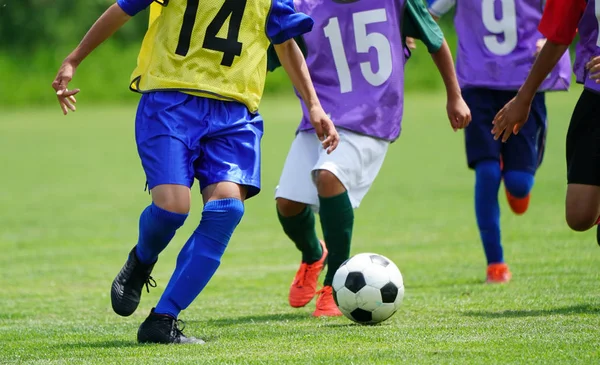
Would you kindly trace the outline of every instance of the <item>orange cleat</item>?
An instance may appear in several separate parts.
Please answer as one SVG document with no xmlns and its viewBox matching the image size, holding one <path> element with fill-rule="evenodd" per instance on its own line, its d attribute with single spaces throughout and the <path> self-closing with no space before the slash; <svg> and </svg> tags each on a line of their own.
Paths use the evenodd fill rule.
<svg viewBox="0 0 600 365">
<path fill-rule="evenodd" d="M 489 265 L 488 264 L 487 273 L 487 278 L 486 282 L 491 284 L 498 283 L 508 283 L 512 276 L 507 265 L 504 263 L 494 263 Z"/>
<path fill-rule="evenodd" d="M 523 198 L 518 198 L 512 195 L 511 195 L 509 191 L 505 189 L 507 200 L 511 209 L 515 214 L 520 215 L 524 214 L 527 210 L 529 205 L 530 199 L 530 195 L 532 194 L 529 194 Z"/>
<path fill-rule="evenodd" d="M 289 293 L 289 303 L 292 307 L 297 308 L 302 307 L 309 303 L 316 294 L 317 283 L 319 275 L 323 269 L 328 252 L 326 248 L 325 243 L 320 241 L 323 253 L 321 259 L 311 264 L 309 264 L 302 262 L 291 285 Z"/>
<path fill-rule="evenodd" d="M 511 209 L 515 214 L 520 215 L 524 214 L 527 210 L 529 205 L 530 199 L 530 194 L 523 198 L 518 198 L 510 194 L 510 193 L 505 186 L 505 191 L 508 203 Z M 503 160 L 500 156 L 500 168 L 503 172 Z"/>
<path fill-rule="evenodd" d="M 316 308 L 312 315 L 315 317 L 327 316 L 331 317 L 343 315 L 337 306 L 334 300 L 333 295 L 333 288 L 330 286 L 324 286 L 317 294 L 319 295 L 316 302 Z"/>
</svg>

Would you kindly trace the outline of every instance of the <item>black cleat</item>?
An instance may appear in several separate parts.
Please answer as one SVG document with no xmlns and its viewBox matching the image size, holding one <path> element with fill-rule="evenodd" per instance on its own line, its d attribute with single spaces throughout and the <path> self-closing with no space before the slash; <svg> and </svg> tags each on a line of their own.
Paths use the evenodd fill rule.
<svg viewBox="0 0 600 365">
<path fill-rule="evenodd" d="M 600 224 L 598 225 L 597 226 L 597 237 L 596 235 L 598 245 L 600 245 Z"/>
<path fill-rule="evenodd" d="M 137 337 L 139 343 L 173 344 L 205 344 L 203 340 L 192 337 L 186 337 L 182 332 L 184 327 L 183 322 L 168 315 L 158 314 L 155 313 L 153 308 L 150 314 L 138 329 Z M 179 323 L 182 323 L 182 329 L 178 327 Z"/>
<path fill-rule="evenodd" d="M 140 262 L 136 256 L 134 247 L 130 253 L 128 258 L 125 264 L 112 283 L 111 296 L 112 307 L 115 313 L 122 316 L 129 316 L 134 313 L 138 306 L 140 301 L 143 286 L 146 285 L 146 289 L 149 293 L 149 287 L 156 287 L 156 283 L 150 275 L 155 263 L 149 265 L 145 265 Z"/>
</svg>

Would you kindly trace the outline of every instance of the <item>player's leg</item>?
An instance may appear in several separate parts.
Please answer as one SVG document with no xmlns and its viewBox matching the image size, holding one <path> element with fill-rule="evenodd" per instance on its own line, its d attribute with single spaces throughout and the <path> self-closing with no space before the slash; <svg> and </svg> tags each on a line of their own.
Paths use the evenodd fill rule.
<svg viewBox="0 0 600 365">
<path fill-rule="evenodd" d="M 113 282 L 111 290 L 112 307 L 117 314 L 124 316 L 130 316 L 138 307 L 143 287 L 156 286 L 150 275 L 161 251 L 168 245 L 177 230 L 186 220 L 190 206 L 190 189 L 193 179 L 193 170 L 189 168 L 191 156 L 187 147 L 178 136 L 168 135 L 173 125 L 186 122 L 176 118 L 168 119 L 161 118 L 161 111 L 186 96 L 178 93 L 151 93 L 142 96 L 136 119 L 136 140 L 141 161 L 152 196 L 152 203 L 144 209 L 139 220 L 139 234 L 137 244 L 131 251 L 125 264 Z"/>
<path fill-rule="evenodd" d="M 524 125 L 519 134 L 512 137 L 504 144 L 502 149 L 503 163 L 503 176 L 508 203 L 515 214 L 524 214 L 528 208 L 530 199 L 530 194 L 533 187 L 535 174 L 542 162 L 545 149 L 545 142 L 547 130 L 547 113 L 545 103 L 545 97 L 544 93 L 538 93 L 534 98 L 527 123 Z M 508 102 L 514 95 L 514 93 L 507 93 L 504 99 Z"/>
<path fill-rule="evenodd" d="M 177 318 L 180 312 L 188 307 L 206 286 L 220 265 L 221 259 L 235 229 L 241 220 L 244 212 L 243 202 L 247 195 L 247 187 L 228 181 L 224 181 L 210 185 L 202 190 L 203 199 L 205 203 L 200 223 L 180 252 L 178 256 L 175 270 L 166 288 L 157 305 L 138 329 L 138 341 L 144 343 L 203 343 L 199 339 L 184 336 L 177 326 Z"/>
<path fill-rule="evenodd" d="M 314 133 L 306 132 L 299 132 L 293 142 L 287 157 L 275 194 L 277 212 L 280 224 L 286 234 L 302 254 L 301 263 L 291 284 L 288 297 L 289 302 L 292 307 L 302 307 L 309 303 L 315 295 L 319 274 L 323 269 L 327 253 L 323 243 L 318 239 L 315 228 L 315 219 L 312 206 L 318 206 L 317 191 L 311 179 L 311 171 L 319 156 L 320 143 Z"/>
<path fill-rule="evenodd" d="M 491 123 L 497 111 L 497 91 L 484 89 L 465 89 L 462 94 L 472 113 L 473 120 L 465 130 L 465 144 L 468 164 L 475 172 L 475 207 L 476 219 L 488 266 L 487 271 L 487 282 L 501 282 L 508 281 L 510 277 L 507 265 L 504 263 L 503 250 L 501 243 L 500 220 L 500 211 L 498 197 L 498 192 L 501 180 L 500 158 L 501 142 L 495 141 L 490 133 Z"/>
<path fill-rule="evenodd" d="M 138 341 L 143 342 L 166 343 L 188 342 L 190 339 L 172 331 L 168 324 L 174 324 L 180 312 L 188 307 L 209 282 L 219 266 L 223 255 L 233 233 L 244 213 L 244 200 L 260 192 L 260 142 L 262 135 L 262 118 L 257 114 L 250 114 L 243 104 L 200 98 L 196 98 L 197 109 L 207 111 L 207 121 L 213 131 L 198 141 L 201 152 L 200 156 L 194 163 L 195 175 L 200 182 L 204 204 L 201 221 L 182 249 L 178 257 L 175 270 L 155 309 L 141 326 L 138 332 Z"/>
<path fill-rule="evenodd" d="M 566 150 L 568 183 L 565 206 L 567 224 L 575 231 L 585 231 L 599 223 L 600 207 L 600 95 L 584 90 L 574 110 L 567 135 Z M 600 228 L 597 228 L 597 240 L 600 245 Z"/>
<path fill-rule="evenodd" d="M 357 208 L 371 186 L 382 165 L 389 146 L 389 142 L 343 130 L 340 133 L 340 143 L 336 152 L 329 155 L 323 151 L 314 169 L 313 175 L 317 187 L 319 202 L 319 213 L 325 242 L 328 250 L 327 271 L 324 281 L 324 285 L 317 300 L 314 316 L 337 316 L 341 314 L 333 299 L 332 292 L 332 284 L 335 273 L 344 261 L 349 259 L 354 220 L 354 209 Z"/>
</svg>

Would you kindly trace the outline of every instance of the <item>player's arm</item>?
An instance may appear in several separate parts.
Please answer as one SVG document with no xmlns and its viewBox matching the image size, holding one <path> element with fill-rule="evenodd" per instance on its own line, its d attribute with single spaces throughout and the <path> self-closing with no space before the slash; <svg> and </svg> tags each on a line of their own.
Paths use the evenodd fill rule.
<svg viewBox="0 0 600 365">
<path fill-rule="evenodd" d="M 456 4 L 456 0 L 427 0 L 427 4 L 428 10 L 432 17 L 437 21 L 445 14 L 451 10 Z"/>
<path fill-rule="evenodd" d="M 455 6 L 456 0 L 426 0 L 428 10 L 434 20 L 437 21 L 441 18 L 442 15 L 446 13 L 450 10 Z M 406 40 L 407 46 L 411 49 L 416 49 L 416 44 L 413 37 L 407 35 Z"/>
<path fill-rule="evenodd" d="M 273 44 L 271 44 L 267 51 L 267 59 L 268 57 L 267 66 L 267 72 L 273 72 L 278 68 L 282 66 L 280 61 L 278 57 Z M 307 47 L 303 37 L 301 36 L 293 37 L 305 58 L 306 58 L 307 54 Z"/>
<path fill-rule="evenodd" d="M 283 43 L 274 45 L 275 50 L 281 63 L 308 109 L 311 123 L 315 129 L 318 137 L 322 142 L 323 147 L 330 153 L 336 148 L 339 141 L 339 136 L 332 122 L 323 109 L 318 98 L 308 71 L 308 68 L 303 55 L 300 49 L 294 40 L 290 39 Z"/>
<path fill-rule="evenodd" d="M 446 88 L 447 100 L 447 115 L 454 130 L 465 128 L 471 121 L 471 114 L 470 110 L 463 99 L 456 75 L 452 56 L 449 47 L 444 39 L 443 44 L 437 52 L 431 54 L 432 58 L 438 69 L 441 75 Z"/>
<path fill-rule="evenodd" d="M 454 130 L 466 127 L 471 120 L 470 111 L 462 97 L 460 89 L 455 72 L 453 59 L 449 48 L 438 25 L 420 0 L 408 0 L 404 16 L 403 33 L 407 36 L 413 37 L 421 40 L 426 46 L 442 77 L 446 89 L 447 99 L 447 111 L 450 122 Z"/>
<path fill-rule="evenodd" d="M 63 62 L 52 85 L 56 92 L 63 114 L 67 114 L 69 109 L 75 111 L 75 106 L 76 100 L 74 96 L 80 91 L 79 89 L 69 90 L 67 88 L 69 82 L 71 81 L 76 69 L 83 60 L 95 49 L 126 23 L 134 14 L 142 10 L 150 4 L 153 0 L 120 0 L 107 9 L 94 24 L 86 34 L 78 46 L 67 57 Z"/>
<path fill-rule="evenodd" d="M 526 121 L 534 97 L 543 82 L 556 65 L 575 37 L 578 24 L 586 4 L 586 0 L 548 0 L 539 26 L 539 30 L 547 40 L 535 61 L 525 82 L 518 91 L 516 96 L 497 114 L 493 122 L 494 126 L 492 132 L 496 140 L 502 137 L 503 143 L 510 137 L 511 133 L 517 134 Z"/>
<path fill-rule="evenodd" d="M 310 121 L 328 154 L 336 148 L 339 141 L 339 136 L 332 122 L 323 110 L 313 85 L 304 56 L 294 38 L 311 31 L 314 24 L 313 20 L 307 15 L 295 12 L 293 0 L 278 0 L 273 2 L 273 6 L 267 24 L 267 32 L 279 60 L 308 109 Z"/>
</svg>

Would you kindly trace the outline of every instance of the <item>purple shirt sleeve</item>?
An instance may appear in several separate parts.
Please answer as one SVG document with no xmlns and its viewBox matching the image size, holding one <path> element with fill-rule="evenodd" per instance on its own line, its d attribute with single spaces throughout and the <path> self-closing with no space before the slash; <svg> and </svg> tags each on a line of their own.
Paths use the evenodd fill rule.
<svg viewBox="0 0 600 365">
<path fill-rule="evenodd" d="M 273 44 L 280 44 L 285 42 L 288 40 L 311 31 L 315 21 L 306 14 L 296 12 L 294 8 L 293 0 L 274 0 L 272 7 L 271 12 L 267 21 L 266 29 L 267 35 Z"/>
<path fill-rule="evenodd" d="M 124 12 L 130 16 L 134 16 L 141 11 L 147 8 L 154 0 L 117 0 L 118 5 Z"/>
</svg>

